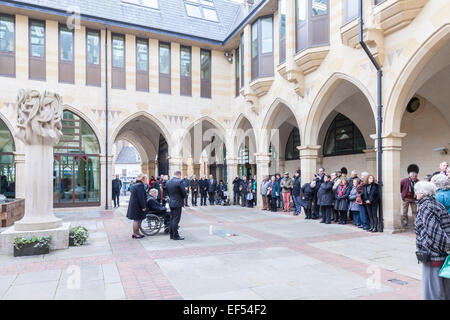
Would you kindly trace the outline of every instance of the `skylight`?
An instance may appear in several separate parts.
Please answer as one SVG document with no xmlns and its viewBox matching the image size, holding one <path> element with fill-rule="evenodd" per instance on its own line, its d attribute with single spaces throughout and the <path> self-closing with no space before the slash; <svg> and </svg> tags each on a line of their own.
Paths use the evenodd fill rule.
<svg viewBox="0 0 450 320">
<path fill-rule="evenodd" d="M 185 6 L 188 16 L 207 20 L 212 21 L 218 22 L 218 18 L 217 13 L 215 9 L 213 0 L 185 0 Z"/>
<path fill-rule="evenodd" d="M 132 4 L 140 6 L 147 7 L 155 9 L 159 9 L 158 2 L 158 0 L 122 0 L 122 2 L 130 4 Z"/>
</svg>

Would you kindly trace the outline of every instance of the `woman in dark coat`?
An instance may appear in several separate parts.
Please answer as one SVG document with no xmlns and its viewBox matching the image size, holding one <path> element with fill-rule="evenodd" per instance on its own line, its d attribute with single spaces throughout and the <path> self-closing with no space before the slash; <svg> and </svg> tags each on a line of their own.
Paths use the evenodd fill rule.
<svg viewBox="0 0 450 320">
<path fill-rule="evenodd" d="M 145 237 L 140 232 L 140 228 L 142 220 L 146 218 L 147 204 L 146 199 L 147 197 L 144 185 L 147 181 L 147 177 L 143 174 L 139 174 L 135 183 L 131 191 L 128 209 L 127 214 L 127 218 L 133 221 L 133 233 L 132 238 L 137 238 L 137 239 Z"/>
<path fill-rule="evenodd" d="M 348 185 L 348 181 L 346 177 L 341 177 L 341 182 L 335 192 L 335 203 L 334 208 L 339 214 L 340 221 L 338 222 L 341 224 L 346 224 L 347 216 L 347 212 L 349 205 L 349 196 L 351 189 L 352 188 Z"/>
<path fill-rule="evenodd" d="M 312 217 L 312 203 L 315 197 L 316 193 L 316 182 L 314 179 L 311 183 L 307 183 L 302 186 L 301 191 L 302 199 L 302 203 L 301 201 L 302 206 L 305 210 L 306 219 L 311 219 Z"/>
<path fill-rule="evenodd" d="M 361 196 L 363 204 L 365 205 L 367 214 L 369 219 L 370 229 L 367 231 L 374 232 L 378 232 L 378 218 L 377 214 L 379 198 L 379 188 L 375 178 L 373 175 L 368 175 L 368 183 L 364 185 Z"/>
<path fill-rule="evenodd" d="M 331 180 L 331 176 L 327 174 L 324 177 L 324 182 L 320 186 L 317 193 L 318 204 L 321 208 L 322 218 L 321 223 L 331 224 L 332 212 L 334 195 L 333 194 L 333 183 Z"/>
</svg>

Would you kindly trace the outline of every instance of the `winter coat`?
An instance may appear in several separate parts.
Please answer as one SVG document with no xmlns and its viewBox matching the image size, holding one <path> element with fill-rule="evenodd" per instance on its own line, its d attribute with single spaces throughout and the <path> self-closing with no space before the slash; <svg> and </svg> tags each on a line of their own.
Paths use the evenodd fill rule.
<svg viewBox="0 0 450 320">
<path fill-rule="evenodd" d="M 334 195 L 333 197 L 333 192 L 332 187 L 333 189 L 333 184 L 332 180 L 327 182 L 323 182 L 317 192 L 317 195 L 318 205 L 323 206 L 332 206 Z"/>
<path fill-rule="evenodd" d="M 199 181 L 199 190 L 201 194 L 205 194 L 207 193 L 208 185 L 207 180 L 205 179 L 203 179 Z"/>
<path fill-rule="evenodd" d="M 299 174 L 299 176 L 295 178 L 293 185 L 292 194 L 292 196 L 300 196 L 301 194 L 301 177 Z"/>
<path fill-rule="evenodd" d="M 407 197 L 410 188 L 410 184 L 411 182 L 410 178 L 404 178 L 406 179 L 402 179 L 400 184 L 401 186 L 401 190 L 400 188 L 401 194 L 402 201 L 403 199 L 404 201 Z M 411 198 L 409 199 L 414 199 L 415 197 L 414 192 L 411 193 L 413 193 Z M 414 182 L 418 182 L 418 179 L 417 181 Z"/>
<path fill-rule="evenodd" d="M 247 190 L 249 182 L 248 180 L 242 180 L 240 184 L 240 192 L 241 196 L 245 196 L 247 194 Z"/>
<path fill-rule="evenodd" d="M 268 188 L 268 192 L 267 196 L 274 198 L 275 198 L 279 197 L 281 193 L 281 189 L 278 182 L 276 181 L 275 181 L 272 186 L 272 182 L 270 182 Z"/>
<path fill-rule="evenodd" d="M 193 180 L 190 180 L 190 187 L 192 192 L 194 192 L 198 191 L 199 185 L 199 180 L 195 179 L 191 179 Z"/>
<path fill-rule="evenodd" d="M 284 177 L 281 181 L 280 186 L 282 188 L 282 192 L 291 192 L 293 187 L 293 179 L 289 177 L 285 178 Z"/>
<path fill-rule="evenodd" d="M 361 196 L 362 201 L 366 206 L 366 201 L 369 200 L 370 202 L 370 204 L 377 204 L 379 201 L 379 191 L 378 184 L 374 183 L 372 184 L 368 184 L 364 185 Z M 370 191 L 369 193 L 369 186 L 371 186 Z"/>
<path fill-rule="evenodd" d="M 166 207 L 161 205 L 157 200 L 158 199 L 153 198 L 151 195 L 147 194 L 147 200 L 146 198 L 148 212 L 149 211 L 153 213 L 157 213 L 166 212 Z"/>
<path fill-rule="evenodd" d="M 214 193 L 212 192 L 216 192 L 217 188 L 217 186 L 218 184 L 216 179 L 212 179 L 212 182 L 211 179 L 209 179 L 207 180 L 208 192 Z"/>
<path fill-rule="evenodd" d="M 170 208 L 180 208 L 184 206 L 184 199 L 186 196 L 186 190 L 181 180 L 175 177 L 174 177 L 166 183 L 166 186 L 167 192 L 170 198 L 169 204 Z"/>
<path fill-rule="evenodd" d="M 146 194 L 145 190 L 144 185 L 141 181 L 137 181 L 133 186 L 130 197 L 129 202 L 127 213 L 127 218 L 131 220 L 141 220 L 145 219 L 147 207 L 146 198 Z"/>
<path fill-rule="evenodd" d="M 233 181 L 233 191 L 235 192 L 239 192 L 239 188 L 241 181 L 241 179 L 236 179 L 236 177 Z"/>
<path fill-rule="evenodd" d="M 342 196 L 339 196 L 339 189 L 341 185 L 336 189 L 335 194 L 335 202 L 334 209 L 338 211 L 347 211 L 349 206 L 348 199 L 348 197 L 351 191 L 351 188 L 347 183 L 344 188 Z"/>
<path fill-rule="evenodd" d="M 115 192 L 119 193 L 122 187 L 122 183 L 120 179 L 113 179 L 112 182 L 112 187 L 113 193 Z"/>
<path fill-rule="evenodd" d="M 316 193 L 316 188 L 311 188 L 311 187 L 310 183 L 307 183 L 303 185 L 301 189 L 302 199 L 302 206 L 306 209 L 312 209 L 312 201 L 314 200 Z"/>
<path fill-rule="evenodd" d="M 436 200 L 444 206 L 449 214 L 450 214 L 450 189 L 445 189 L 447 190 L 440 189 L 442 190 L 438 190 L 436 194 Z"/>
<path fill-rule="evenodd" d="M 417 249 L 425 251 L 430 254 L 431 261 L 444 261 L 448 255 L 450 248 L 450 217 L 442 204 L 436 201 L 435 197 L 427 196 L 417 201 L 418 211 L 415 222 L 416 244 Z"/>
<path fill-rule="evenodd" d="M 268 180 L 263 180 L 263 181 L 260 186 L 260 193 L 261 195 L 266 196 L 268 187 L 270 183 L 270 181 Z"/>
<path fill-rule="evenodd" d="M 352 211 L 360 211 L 360 206 L 356 201 L 356 200 L 358 196 L 358 190 L 357 192 L 358 187 L 352 187 L 348 198 L 349 200 L 349 210 Z"/>
</svg>

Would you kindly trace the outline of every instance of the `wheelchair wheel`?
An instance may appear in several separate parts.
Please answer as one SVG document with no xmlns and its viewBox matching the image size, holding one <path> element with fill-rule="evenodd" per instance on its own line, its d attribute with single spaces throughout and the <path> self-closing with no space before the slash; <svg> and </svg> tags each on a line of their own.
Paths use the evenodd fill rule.
<svg viewBox="0 0 450 320">
<path fill-rule="evenodd" d="M 160 230 L 163 224 L 158 216 L 152 214 L 148 214 L 144 220 L 142 221 L 140 229 L 143 234 L 147 236 L 152 236 L 157 234 Z"/>
</svg>

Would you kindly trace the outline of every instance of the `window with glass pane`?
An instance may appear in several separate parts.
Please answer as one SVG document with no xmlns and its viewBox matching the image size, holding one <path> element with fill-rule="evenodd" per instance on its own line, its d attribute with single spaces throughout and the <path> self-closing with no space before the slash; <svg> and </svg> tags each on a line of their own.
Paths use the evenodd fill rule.
<svg viewBox="0 0 450 320">
<path fill-rule="evenodd" d="M 272 21 L 272 17 L 270 17 L 262 19 L 261 24 L 262 41 L 261 42 L 262 46 L 261 51 L 262 54 L 267 53 L 271 53 L 273 50 L 273 32 Z"/>
<path fill-rule="evenodd" d="M 100 164 L 99 160 L 100 148 L 97 137 L 92 129 L 85 121 L 75 114 L 69 111 L 65 110 L 63 114 L 62 129 L 63 135 L 59 143 L 54 149 L 54 181 L 53 185 L 54 189 L 54 206 L 62 206 L 98 205 L 100 200 Z"/>
<path fill-rule="evenodd" d="M 328 0 L 312 0 L 311 3 L 312 16 L 317 16 L 327 14 L 328 8 L 327 9 L 328 4 Z"/>
<path fill-rule="evenodd" d="M 300 136 L 299 129 L 297 128 L 293 128 L 291 132 L 286 145 L 285 154 L 285 160 L 298 160 L 300 156 L 299 151 L 297 148 L 301 144 L 300 141 Z"/>
<path fill-rule="evenodd" d="M 136 52 L 137 56 L 136 55 L 137 62 L 136 60 L 137 65 L 137 69 L 138 71 L 147 72 L 148 70 L 148 45 L 147 41 L 143 40 L 137 40 L 136 48 Z"/>
<path fill-rule="evenodd" d="M 211 77 L 211 54 L 210 52 L 205 50 L 201 50 L 201 79 L 210 79 Z"/>
<path fill-rule="evenodd" d="M 190 77 L 191 75 L 191 52 L 189 47 L 181 47 L 181 57 L 180 55 L 181 63 L 181 76 L 186 77 Z"/>
<path fill-rule="evenodd" d="M 90 64 L 99 65 L 100 61 L 100 36 L 98 32 L 90 31 L 87 34 L 87 62 Z"/>
<path fill-rule="evenodd" d="M 280 28 L 280 37 L 285 37 L 286 33 L 286 0 L 280 0 L 279 2 Z"/>
<path fill-rule="evenodd" d="M 252 26 L 252 58 L 254 58 L 258 56 L 258 24 L 256 21 Z"/>
<path fill-rule="evenodd" d="M 328 130 L 325 140 L 323 151 L 324 156 L 329 156 L 362 153 L 365 148 L 366 150 L 366 143 L 360 131 L 353 122 L 342 114 L 338 114 L 333 121 Z"/>
<path fill-rule="evenodd" d="M 199 18 L 211 21 L 218 22 L 218 18 L 217 13 L 214 7 L 214 2 L 210 0 L 185 0 L 185 5 L 186 11 L 188 16 L 192 17 Z"/>
<path fill-rule="evenodd" d="M 161 42 L 159 49 L 159 55 L 160 65 L 159 67 L 160 73 L 165 74 L 170 74 L 170 48 L 168 44 L 162 44 Z"/>
<path fill-rule="evenodd" d="M 33 57 L 39 57 L 43 58 L 45 55 L 45 23 L 43 22 L 34 22 L 34 21 L 30 23 L 30 44 L 31 48 L 30 52 Z"/>
<path fill-rule="evenodd" d="M 158 0 L 123 0 L 123 2 L 133 4 L 142 6 L 151 8 L 158 9 Z"/>
<path fill-rule="evenodd" d="M 347 23 L 353 20 L 358 17 L 359 5 L 359 1 L 357 0 L 345 0 L 344 7 L 344 23 Z"/>
<path fill-rule="evenodd" d="M 124 46 L 124 38 L 125 37 L 116 35 L 117 36 L 113 36 L 112 47 L 112 53 L 113 57 L 112 66 L 116 68 L 124 68 L 125 61 L 124 60 L 124 53 L 125 55 Z"/>
<path fill-rule="evenodd" d="M 239 49 L 238 47 L 235 51 L 235 95 L 238 96 L 239 96 L 240 92 L 239 93 L 240 85 L 240 60 Z"/>
<path fill-rule="evenodd" d="M 68 29 L 67 27 L 61 27 L 59 32 L 60 36 L 60 60 L 63 61 L 73 61 L 73 31 Z"/>
<path fill-rule="evenodd" d="M 15 149 L 14 142 L 12 135 L 8 128 L 4 122 L 0 120 L 0 193 L 8 198 L 15 198 L 15 174 L 14 153 Z"/>
<path fill-rule="evenodd" d="M 192 17 L 201 18 L 202 18 L 202 15 L 200 7 L 198 6 L 193 5 L 185 3 L 187 14 Z"/>
<path fill-rule="evenodd" d="M 10 52 L 10 53 L 15 51 L 15 31 L 14 18 L 12 17 L 1 15 L 0 18 L 0 52 Z"/>
<path fill-rule="evenodd" d="M 240 48 L 241 52 L 240 54 L 241 58 L 241 80 L 240 87 L 243 87 L 244 85 L 244 79 L 245 81 L 244 72 L 245 72 L 244 65 L 245 61 L 244 50 L 244 34 L 241 34 L 241 40 L 240 44 L 241 44 Z"/>
<path fill-rule="evenodd" d="M 306 20 L 306 12 L 307 14 L 306 5 L 307 4 L 306 1 L 308 0 L 296 0 L 296 5 L 297 13 L 296 11 L 297 24 L 302 22 Z"/>
<path fill-rule="evenodd" d="M 207 20 L 214 21 L 218 21 L 218 19 L 217 15 L 216 10 L 207 8 L 202 8 L 203 14 L 205 19 Z"/>
</svg>

